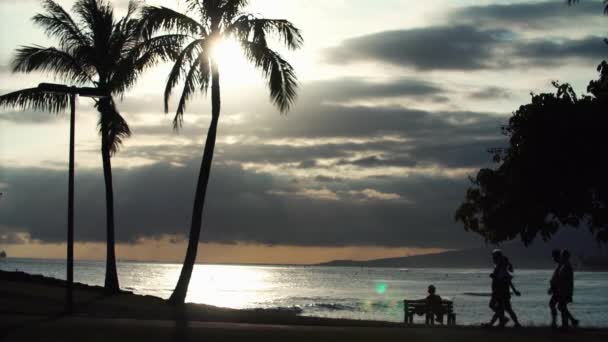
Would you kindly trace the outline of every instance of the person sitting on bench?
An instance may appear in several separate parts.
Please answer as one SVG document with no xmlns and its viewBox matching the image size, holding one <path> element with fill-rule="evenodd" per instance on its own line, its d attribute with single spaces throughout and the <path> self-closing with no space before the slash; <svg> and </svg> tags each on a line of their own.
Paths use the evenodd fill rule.
<svg viewBox="0 0 608 342">
<path fill-rule="evenodd" d="M 436 317 L 437 321 L 443 324 L 443 319 L 444 311 L 442 307 L 442 298 L 436 294 L 436 289 L 434 285 L 430 285 L 428 288 L 428 294 L 429 294 L 426 298 L 426 304 L 429 311 L 428 311 L 426 320 L 432 323 Z"/>
</svg>

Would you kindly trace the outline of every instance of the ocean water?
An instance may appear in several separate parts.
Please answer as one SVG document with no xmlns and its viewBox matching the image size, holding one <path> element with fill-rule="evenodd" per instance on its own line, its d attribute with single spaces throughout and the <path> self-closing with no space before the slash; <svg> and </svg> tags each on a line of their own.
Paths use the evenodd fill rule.
<svg viewBox="0 0 608 342">
<path fill-rule="evenodd" d="M 285 266 L 196 265 L 186 301 L 233 308 L 282 308 L 298 311 L 307 316 L 362 319 L 403 322 L 403 299 L 419 299 L 425 297 L 427 285 L 434 284 L 437 288 L 438 294 L 454 301 L 458 324 L 477 324 L 489 320 L 491 312 L 488 306 L 490 287 L 489 269 L 412 269 L 333 267 Z M 584 326 L 595 326 L 608 327 L 608 272 L 575 272 L 575 295 L 571 310 Z M 119 262 L 118 267 L 121 288 L 136 293 L 168 298 L 178 277 L 181 264 L 127 262 Z M 514 283 L 522 293 L 521 297 L 513 297 L 513 306 L 522 323 L 528 325 L 545 325 L 550 323 L 547 289 L 551 270 L 516 270 Z M 65 266 L 63 260 L 17 259 L 0 260 L 0 269 L 12 271 L 16 270 L 58 278 L 65 279 Z M 77 261 L 75 265 L 75 281 L 95 285 L 103 285 L 105 262 L 91 261 Z"/>
</svg>

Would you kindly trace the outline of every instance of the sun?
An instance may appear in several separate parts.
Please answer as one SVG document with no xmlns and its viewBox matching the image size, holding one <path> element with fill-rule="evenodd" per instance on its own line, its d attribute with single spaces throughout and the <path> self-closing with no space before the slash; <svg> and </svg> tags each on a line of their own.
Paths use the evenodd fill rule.
<svg viewBox="0 0 608 342">
<path fill-rule="evenodd" d="M 255 72 L 253 65 L 247 61 L 239 44 L 232 40 L 223 39 L 216 42 L 212 48 L 211 55 L 219 64 L 222 82 L 226 82 L 230 83 L 235 82 L 239 84 L 249 84 L 254 82 L 260 75 Z"/>
<path fill-rule="evenodd" d="M 238 44 L 231 40 L 221 39 L 213 43 L 212 50 L 211 54 L 217 61 L 223 65 L 228 64 L 232 64 L 236 62 L 243 53 L 242 52 Z"/>
</svg>

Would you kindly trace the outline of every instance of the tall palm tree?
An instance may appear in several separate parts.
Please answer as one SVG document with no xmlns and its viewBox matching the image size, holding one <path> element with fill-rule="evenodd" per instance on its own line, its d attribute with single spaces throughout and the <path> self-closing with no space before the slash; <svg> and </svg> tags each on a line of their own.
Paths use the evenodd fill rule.
<svg viewBox="0 0 608 342">
<path fill-rule="evenodd" d="M 182 80 L 184 85 L 173 123 L 175 129 L 180 129 L 187 102 L 197 90 L 205 94 L 211 84 L 212 114 L 203 153 L 195 195 L 187 250 L 183 266 L 175 289 L 170 298 L 170 302 L 177 304 L 184 303 L 196 258 L 202 222 L 202 217 L 208 181 L 209 180 L 220 112 L 220 71 L 216 57 L 212 52 L 213 47 L 222 40 L 233 39 L 239 43 L 245 56 L 261 71 L 267 80 L 271 99 L 281 112 L 288 111 L 296 98 L 297 80 L 293 67 L 278 53 L 270 48 L 267 43 L 268 36 L 273 35 L 290 49 L 298 49 L 304 42 L 299 30 L 290 22 L 286 20 L 260 18 L 252 14 L 245 14 L 241 12 L 248 0 L 184 0 L 195 17 L 189 16 L 164 7 L 144 7 L 142 18 L 142 26 L 146 34 L 151 36 L 160 31 L 189 35 L 190 39 L 186 44 L 177 58 L 168 78 L 164 96 L 166 113 L 168 110 L 169 99 L 173 88 Z"/>
<path fill-rule="evenodd" d="M 112 6 L 104 0 L 77 0 L 72 9 L 80 20 L 76 21 L 61 6 L 51 0 L 42 0 L 44 12 L 33 17 L 33 22 L 42 27 L 47 35 L 58 40 L 58 47 L 26 46 L 18 48 L 11 65 L 13 72 L 29 73 L 35 71 L 47 72 L 73 85 L 87 85 L 97 88 L 114 96 L 122 96 L 134 83 L 143 70 L 161 60 L 171 60 L 177 57 L 178 48 L 185 37 L 179 36 L 167 36 L 160 39 L 144 41 L 136 14 L 140 11 L 140 6 L 136 1 L 130 0 L 125 16 L 119 19 L 115 18 Z M 98 126 L 101 137 L 101 150 L 105 185 L 107 242 L 105 289 L 111 293 L 120 290 L 116 267 L 114 226 L 114 206 L 111 163 L 111 156 L 116 153 L 123 140 L 130 136 L 131 132 L 127 123 L 117 110 L 113 97 L 96 99 L 95 106 L 99 114 Z M 0 105 L 55 112 L 65 109 L 68 103 L 66 95 L 43 93 L 32 87 L 0 97 Z"/>
</svg>

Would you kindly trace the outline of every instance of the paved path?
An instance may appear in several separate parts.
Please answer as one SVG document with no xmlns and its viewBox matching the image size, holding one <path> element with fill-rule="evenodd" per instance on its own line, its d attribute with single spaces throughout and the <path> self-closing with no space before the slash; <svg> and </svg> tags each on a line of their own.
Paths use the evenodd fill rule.
<svg viewBox="0 0 608 342">
<path fill-rule="evenodd" d="M 332 341 L 370 341 L 374 342 L 389 341 L 411 342 L 416 341 L 426 342 L 441 341 L 481 342 L 490 341 L 494 342 L 513 341 L 521 342 L 534 341 L 549 341 L 553 342 L 568 341 L 574 342 L 589 341 L 608 341 L 608 330 L 581 330 L 569 333 L 554 333 L 546 328 L 527 328 L 521 329 L 487 330 L 472 327 L 438 328 L 417 327 L 413 328 L 373 328 L 298 326 L 230 323 L 191 322 L 164 320 L 151 320 L 94 318 L 78 316 L 45 316 L 0 314 L 0 341 L 75 341 L 92 342 L 96 341 L 113 342 L 126 341 L 130 342 L 175 341 L 289 341 L 305 341 L 309 342 Z"/>
</svg>

